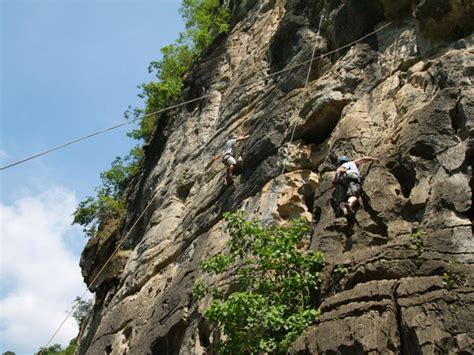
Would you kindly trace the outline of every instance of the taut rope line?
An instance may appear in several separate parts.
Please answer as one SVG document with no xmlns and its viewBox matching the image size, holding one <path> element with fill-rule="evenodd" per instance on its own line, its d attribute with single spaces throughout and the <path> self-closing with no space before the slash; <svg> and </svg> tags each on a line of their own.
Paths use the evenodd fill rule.
<svg viewBox="0 0 474 355">
<path fill-rule="evenodd" d="M 154 112 L 141 116 L 129 121 L 123 122 L 105 129 L 93 132 L 85 136 L 78 138 L 55 147 L 33 155 L 10 164 L 0 167 L 0 171 L 4 170 L 28 161 L 61 149 L 92 137 L 115 129 L 120 127 L 157 114 L 165 112 L 174 108 L 180 107 L 189 103 L 200 100 L 212 96 L 208 94 L 185 102 L 170 106 Z M 235 87 L 236 88 L 244 87 L 255 82 L 267 79 L 311 62 L 328 56 L 351 46 L 376 33 L 381 31 L 392 24 L 390 21 L 389 23 L 374 31 L 348 44 L 306 61 L 302 62 L 255 80 L 251 80 Z"/>
<path fill-rule="evenodd" d="M 145 214 L 154 201 L 156 194 L 153 195 L 153 196 L 137 219 L 125 235 L 119 242 L 116 248 L 107 260 L 99 271 L 94 277 L 90 283 L 90 287 L 92 287 L 99 277 L 103 272 L 108 264 L 117 253 L 125 241 L 129 236 L 135 227 Z M 38 355 L 43 355 L 43 351 L 46 349 L 68 319 L 76 308 L 77 306 L 77 302 L 72 308 L 60 325 L 53 334 L 50 338 L 47 343 L 42 349 Z M 85 296 L 89 290 L 86 289 L 80 298 L 82 300 Z"/>
</svg>

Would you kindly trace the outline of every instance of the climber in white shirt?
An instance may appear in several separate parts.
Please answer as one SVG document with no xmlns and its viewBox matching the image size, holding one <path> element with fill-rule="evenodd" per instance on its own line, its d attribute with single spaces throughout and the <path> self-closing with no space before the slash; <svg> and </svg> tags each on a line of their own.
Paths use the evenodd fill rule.
<svg viewBox="0 0 474 355">
<path fill-rule="evenodd" d="M 359 167 L 365 163 L 370 162 L 377 161 L 377 158 L 369 157 L 365 157 L 352 161 L 346 156 L 342 156 L 338 158 L 338 167 L 332 181 L 334 189 L 336 187 L 335 198 L 337 203 L 344 217 L 349 214 L 353 214 L 354 208 L 362 192 L 362 183 L 360 177 Z"/>
<path fill-rule="evenodd" d="M 235 157 L 235 151 L 234 147 L 237 142 L 247 139 L 249 135 L 237 137 L 235 134 L 231 134 L 231 135 L 225 144 L 224 149 L 223 161 L 227 168 L 224 180 L 224 185 L 232 185 L 233 181 L 232 177 L 235 167 L 237 163 Z"/>
</svg>

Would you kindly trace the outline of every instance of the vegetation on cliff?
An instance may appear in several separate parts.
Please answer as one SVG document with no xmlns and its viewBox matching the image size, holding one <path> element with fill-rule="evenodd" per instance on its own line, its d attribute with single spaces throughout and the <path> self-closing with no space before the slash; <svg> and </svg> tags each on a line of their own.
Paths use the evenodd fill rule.
<svg viewBox="0 0 474 355">
<path fill-rule="evenodd" d="M 72 339 L 69 343 L 64 349 L 60 344 L 54 344 L 45 348 L 41 347 L 36 354 L 39 355 L 72 355 L 76 354 L 77 342 L 77 338 Z M 76 297 L 74 301 L 75 305 L 75 309 L 71 316 L 76 320 L 80 328 L 85 319 L 91 311 L 92 305 L 92 300 L 83 301 L 80 297 Z M 15 355 L 15 353 L 10 354 Z"/>
<path fill-rule="evenodd" d="M 114 352 L 157 353 L 214 352 L 213 344 L 222 343 L 218 353 L 281 353 L 302 324 L 316 320 L 318 304 L 324 314 L 291 345 L 288 353 L 375 353 L 432 352 L 436 351 L 472 353 L 473 303 L 469 262 L 472 258 L 471 187 L 470 149 L 466 130 L 467 118 L 473 108 L 468 66 L 470 38 L 439 49 L 427 50 L 413 18 L 407 18 L 387 31 L 356 45 L 336 59 L 320 62 L 305 91 L 301 89 L 308 70 L 289 71 L 265 85 L 238 88 L 243 73 L 252 78 L 263 72 L 255 54 L 263 56 L 278 52 L 284 54 L 283 66 L 288 67 L 311 56 L 315 36 L 309 25 L 318 23 L 316 3 L 288 2 L 284 14 L 281 7 L 262 6 L 238 23 L 223 48 L 216 49 L 214 60 L 199 64 L 200 81 L 218 90 L 224 82 L 231 90 L 207 104 L 205 109 L 181 114 L 194 118 L 185 125 L 177 125 L 165 147 L 154 145 L 163 152 L 140 182 L 144 186 L 153 185 L 156 191 L 144 191 L 143 199 L 158 196 L 159 201 L 141 224 L 132 253 L 115 259 L 116 265 L 100 285 L 102 303 L 97 305 L 96 316 L 105 315 L 80 336 L 83 352 L 102 353 L 114 343 Z M 280 269 L 264 272 L 260 266 L 288 260 L 273 244 L 257 249 L 273 236 L 277 245 L 285 239 L 283 233 L 242 218 L 226 249 L 223 241 L 221 215 L 238 207 L 267 219 L 286 220 L 301 214 L 313 217 L 310 249 L 324 251 L 328 256 L 319 291 L 310 284 L 309 299 L 292 294 L 292 300 L 305 299 L 312 314 L 305 313 L 305 307 L 294 302 L 297 318 L 281 300 L 296 289 L 284 287 L 306 281 L 295 276 L 270 293 Z M 356 155 L 371 151 L 384 162 L 362 172 L 364 179 L 364 197 L 351 227 L 330 208 L 332 196 L 332 159 L 341 154 Z M 366 10 L 370 5 L 347 1 L 328 12 L 316 51 L 327 54 L 328 43 L 350 43 L 356 36 L 382 24 L 380 6 L 378 18 Z M 233 188 L 223 188 L 218 166 L 202 165 L 215 151 L 215 144 L 203 145 L 188 132 L 213 136 L 216 125 L 219 139 L 235 131 L 253 132 L 251 141 L 243 150 L 245 170 Z M 99 266 L 93 262 L 108 252 L 107 248 L 96 254 L 99 242 L 91 244 L 84 269 L 91 275 Z M 297 125 L 298 139 L 282 153 L 293 122 Z M 196 267 L 204 255 L 219 255 L 203 263 L 204 274 Z M 288 162 L 288 169 L 279 175 L 280 164 Z M 318 263 L 307 275 L 318 276 Z M 186 164 L 176 158 L 177 154 L 186 157 Z M 117 280 L 117 287 L 110 287 L 110 280 Z M 192 299 L 188 292 L 195 283 Z M 299 268 L 287 266 L 282 272 Z M 201 303 L 195 299 L 208 295 Z"/>
<path fill-rule="evenodd" d="M 75 352 L 77 344 L 77 340 L 76 338 L 71 340 L 67 347 L 63 348 L 62 348 L 60 344 L 54 344 L 46 348 L 40 348 L 36 354 L 37 355 L 39 354 L 44 355 L 73 355 L 77 352 Z"/>
<path fill-rule="evenodd" d="M 89 196 L 79 204 L 74 214 L 73 224 L 80 224 L 87 236 L 92 237 L 99 231 L 103 222 L 110 218 L 118 218 L 125 209 L 125 199 L 124 192 L 128 182 L 138 171 L 143 155 L 142 144 L 148 140 L 155 130 L 158 118 L 154 113 L 170 105 L 180 97 L 183 87 L 183 76 L 192 64 L 212 42 L 220 34 L 229 30 L 228 22 L 230 17 L 228 8 L 220 5 L 220 0 L 183 0 L 180 11 L 185 23 L 185 32 L 181 33 L 176 42 L 161 49 L 162 55 L 162 60 L 151 62 L 148 69 L 150 73 L 154 73 L 157 80 L 140 85 L 142 91 L 140 95 L 145 101 L 145 109 L 129 109 L 124 116 L 134 119 L 145 116 L 140 122 L 139 127 L 130 132 L 128 136 L 139 141 L 138 145 L 133 148 L 128 155 L 122 158 L 118 156 L 112 163 L 110 169 L 100 174 L 102 185 L 96 188 L 96 197 Z"/>
<path fill-rule="evenodd" d="M 225 338 L 218 346 L 218 351 L 223 354 L 284 353 L 295 339 L 310 325 L 316 322 L 319 312 L 314 301 L 320 280 L 319 273 L 324 266 L 322 253 L 315 251 L 303 251 L 297 247 L 307 237 L 310 230 L 308 222 L 303 218 L 295 219 L 286 227 L 269 227 L 256 220 L 247 221 L 242 211 L 224 214 L 231 237 L 228 244 L 229 254 L 219 254 L 201 263 L 201 267 L 204 272 L 215 275 L 222 274 L 229 276 L 234 269 L 236 276 L 232 275 L 232 283 L 240 290 L 227 296 L 223 295 L 218 288 L 209 289 L 202 280 L 197 281 L 193 289 L 194 298 L 199 299 L 210 293 L 213 299 L 212 303 L 205 313 L 205 317 L 209 323 L 215 324 Z"/>
</svg>

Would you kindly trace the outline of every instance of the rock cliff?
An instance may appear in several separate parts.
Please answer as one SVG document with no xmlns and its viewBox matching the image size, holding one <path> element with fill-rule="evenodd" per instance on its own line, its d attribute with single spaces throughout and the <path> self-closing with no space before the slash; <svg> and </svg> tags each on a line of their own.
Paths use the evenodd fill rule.
<svg viewBox="0 0 474 355">
<path fill-rule="evenodd" d="M 218 38 L 188 73 L 182 101 L 208 96 L 162 115 L 156 133 L 146 147 L 145 160 L 128 193 L 129 210 L 125 219 L 111 224 L 105 232 L 89 241 L 81 260 L 84 278 L 97 298 L 91 317 L 84 323 L 79 339 L 79 354 L 212 354 L 213 333 L 202 316 L 207 301 L 197 303 L 191 296 L 192 285 L 201 275 L 198 262 L 224 250 L 227 237 L 222 219 L 223 212 L 240 209 L 269 223 L 282 223 L 304 214 L 313 224 L 311 243 L 307 247 L 324 251 L 326 263 L 320 293 L 321 319 L 295 342 L 289 351 L 294 354 L 433 353 L 474 353 L 474 257 L 473 220 L 474 64 L 474 6 L 471 0 L 229 0 L 232 16 L 231 32 Z M 330 203 L 333 190 L 331 183 L 337 157 L 342 154 L 357 158 L 368 154 L 381 159 L 362 168 L 364 191 L 354 220 L 338 217 Z M 241 173 L 230 188 L 223 185 L 224 165 L 216 158 L 231 133 L 251 135 L 238 149 L 242 159 Z M 125 242 L 94 283 L 90 284 L 127 232 Z M 206 279 L 211 283 L 226 286 L 226 278 Z"/>
</svg>

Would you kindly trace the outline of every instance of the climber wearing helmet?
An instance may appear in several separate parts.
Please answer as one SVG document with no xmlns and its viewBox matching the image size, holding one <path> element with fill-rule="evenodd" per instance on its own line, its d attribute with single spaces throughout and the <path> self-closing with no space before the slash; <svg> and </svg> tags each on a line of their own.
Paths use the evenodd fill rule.
<svg viewBox="0 0 474 355">
<path fill-rule="evenodd" d="M 361 194 L 362 190 L 360 174 L 358 167 L 368 162 L 378 161 L 378 158 L 365 157 L 352 161 L 346 156 L 340 156 L 338 159 L 338 167 L 332 181 L 333 185 L 336 189 L 335 194 L 335 198 L 339 208 L 342 212 L 343 216 L 347 216 L 349 214 L 353 215 L 354 208 Z"/>
<path fill-rule="evenodd" d="M 249 135 L 237 137 L 235 134 L 231 134 L 229 138 L 225 144 L 224 149 L 223 161 L 227 168 L 227 170 L 224 179 L 224 185 L 231 185 L 233 182 L 232 175 L 234 171 L 235 167 L 237 163 L 235 157 L 234 147 L 237 142 L 247 139 Z"/>
</svg>

